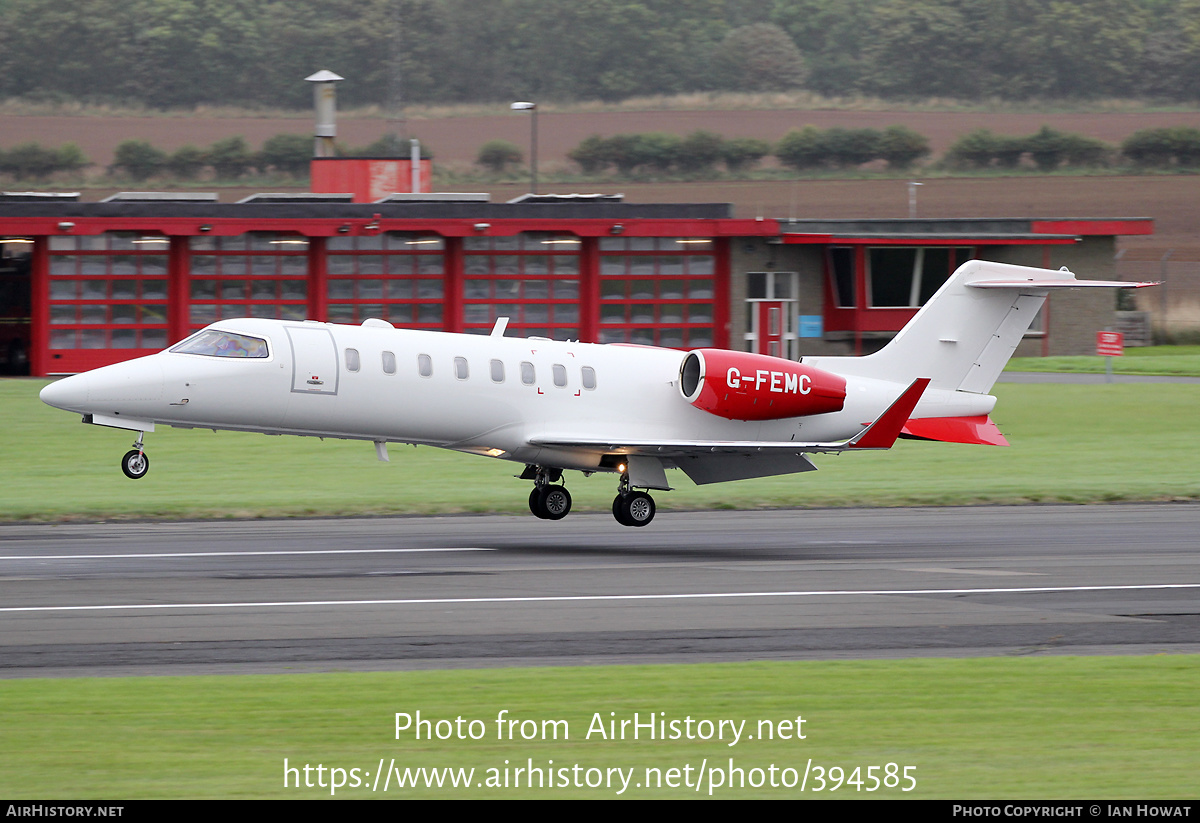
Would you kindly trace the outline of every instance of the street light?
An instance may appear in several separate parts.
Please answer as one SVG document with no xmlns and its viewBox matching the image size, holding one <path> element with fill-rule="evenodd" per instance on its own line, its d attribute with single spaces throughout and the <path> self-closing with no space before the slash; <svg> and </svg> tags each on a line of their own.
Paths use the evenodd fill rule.
<svg viewBox="0 0 1200 823">
<path fill-rule="evenodd" d="M 519 101 L 511 104 L 510 109 L 516 111 L 530 111 L 532 116 L 531 125 L 531 150 L 530 154 L 531 178 L 531 193 L 537 194 L 537 104 L 532 102 Z"/>
<path fill-rule="evenodd" d="M 907 182 L 908 192 L 909 219 L 915 219 L 917 215 L 917 188 L 925 184 L 915 181 L 911 181 Z"/>
</svg>

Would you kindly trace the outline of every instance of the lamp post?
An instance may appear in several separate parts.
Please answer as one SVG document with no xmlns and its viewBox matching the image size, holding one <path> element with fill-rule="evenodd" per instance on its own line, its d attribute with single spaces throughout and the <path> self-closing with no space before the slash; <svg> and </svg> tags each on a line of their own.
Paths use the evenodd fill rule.
<svg viewBox="0 0 1200 823">
<path fill-rule="evenodd" d="M 538 168 L 537 157 L 537 104 L 533 102 L 519 101 L 511 104 L 510 109 L 516 111 L 531 111 L 531 150 L 530 155 L 531 177 L 531 193 L 537 194 L 537 172 Z"/>
<path fill-rule="evenodd" d="M 917 188 L 925 184 L 915 181 L 911 181 L 907 182 L 908 192 L 909 219 L 915 219 L 917 215 Z"/>
</svg>

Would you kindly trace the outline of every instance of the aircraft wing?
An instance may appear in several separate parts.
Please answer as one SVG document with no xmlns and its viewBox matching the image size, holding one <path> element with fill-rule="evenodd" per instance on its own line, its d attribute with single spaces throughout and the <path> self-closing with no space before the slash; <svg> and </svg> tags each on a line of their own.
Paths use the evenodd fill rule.
<svg viewBox="0 0 1200 823">
<path fill-rule="evenodd" d="M 613 439 L 543 436 L 532 437 L 529 445 L 549 448 L 580 449 L 630 456 L 631 485 L 653 488 L 669 488 L 664 485 L 637 482 L 636 474 L 649 473 L 646 458 L 664 460 L 682 470 L 698 484 L 815 470 L 816 466 L 806 457 L 805 453 L 833 453 L 851 450 L 888 449 L 893 445 L 928 384 L 930 378 L 919 378 L 913 382 L 879 418 L 848 439 L 836 441 L 749 441 L 661 439 L 657 440 Z M 657 478 L 661 473 L 660 467 L 652 475 Z"/>
</svg>

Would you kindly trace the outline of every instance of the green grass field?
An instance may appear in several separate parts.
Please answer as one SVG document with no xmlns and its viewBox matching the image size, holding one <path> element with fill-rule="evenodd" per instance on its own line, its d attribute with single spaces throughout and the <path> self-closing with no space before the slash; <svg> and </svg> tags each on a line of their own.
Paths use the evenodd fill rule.
<svg viewBox="0 0 1200 823">
<path fill-rule="evenodd" d="M 804 798 L 908 798 L 1143 799 L 1194 798 L 1200 758 L 1200 708 L 1195 699 L 1200 656 L 1123 657 L 761 663 L 274 676 L 23 680 L 0 681 L 0 796 L 11 798 L 311 798 L 331 796 L 329 768 L 343 768 L 346 782 L 336 797 L 605 798 L 618 796 L 616 787 L 573 787 L 590 769 L 634 771 L 624 797 L 708 797 L 708 781 L 724 780 L 712 797 L 798 797 L 800 787 L 770 786 L 772 763 L 777 781 L 798 783 L 811 761 Z M 593 719 L 632 719 L 633 712 L 673 720 L 745 720 L 741 742 L 711 739 L 585 739 Z M 399 768 L 475 768 L 470 788 L 431 788 L 371 790 L 380 759 Z M 482 739 L 416 740 L 411 730 L 396 735 L 395 712 L 453 721 L 481 720 Z M 533 739 L 497 740 L 496 716 L 506 708 L 509 719 L 537 721 L 566 720 L 567 738 Z M 531 761 L 536 768 L 569 768 L 566 788 L 513 788 L 513 770 Z M 888 764 L 911 767 L 915 790 L 881 786 L 869 793 L 868 767 L 883 781 Z M 700 789 L 666 786 L 667 769 L 689 767 L 705 779 Z M 787 739 L 758 739 L 759 721 L 794 721 L 800 715 L 805 724 L 781 727 Z M 660 769 L 664 786 L 637 788 L 649 769 Z M 730 761 L 744 772 L 746 787 L 729 786 Z M 300 771 L 284 789 L 284 758 Z M 309 763 L 313 788 L 294 788 Z M 825 770 L 825 790 L 818 787 L 817 766 Z M 863 785 L 851 784 L 857 766 Z"/>
<path fill-rule="evenodd" d="M 47 407 L 36 398 L 44 380 L 0 379 L 0 420 L 7 421 L 0 457 L 6 475 L 0 491 L 0 519 L 43 521 L 108 518 L 274 517 L 492 511 L 524 513 L 529 484 L 514 479 L 520 465 L 426 448 L 391 446 L 391 463 L 378 463 L 370 443 L 161 428 L 146 439 L 152 469 L 146 478 L 131 482 L 120 471 L 117 463 L 134 438 L 133 432 L 80 425 L 77 416 Z M 1088 386 L 1000 384 L 995 419 L 1012 444 L 1009 448 L 902 441 L 890 452 L 817 456 L 821 472 L 697 487 L 678 471 L 668 476 L 680 489 L 655 495 L 662 511 L 687 509 L 1175 500 L 1200 498 L 1200 477 L 1194 469 L 1200 457 L 1200 385 L 1114 385 Z M 615 476 L 567 474 L 577 510 L 607 511 L 615 491 Z"/>
<path fill-rule="evenodd" d="M 390 789 L 388 795 L 422 797 L 615 797 L 617 787 L 576 788 L 573 783 L 620 769 L 635 783 L 660 774 L 664 787 L 629 787 L 621 797 L 709 796 L 678 782 L 722 778 L 713 797 L 784 797 L 800 795 L 799 787 L 770 787 L 772 764 L 781 783 L 809 774 L 805 797 L 1038 798 L 1194 798 L 1200 707 L 1194 697 L 1200 656 L 864 661 L 223 677 L 0 680 L 0 796 L 33 798 L 330 797 L 330 767 L 346 770 L 338 797 L 386 796 L 368 789 L 379 767 L 472 769 L 479 787 Z M 11 521 L 163 517 L 242 517 L 464 511 L 524 511 L 527 484 L 512 478 L 519 466 L 433 450 L 393 447 L 391 464 L 377 463 L 370 444 L 163 429 L 147 437 L 152 471 L 143 481 L 127 481 L 116 465 L 133 433 L 80 425 L 75 416 L 46 407 L 36 399 L 43 380 L 0 380 L 0 418 L 8 427 L 1 451 L 0 517 Z M 996 417 L 1012 448 L 902 442 L 891 452 L 820 458 L 822 472 L 697 488 L 675 472 L 683 489 L 657 496 L 662 509 L 1198 499 L 1200 385 L 999 385 Z M 760 723 L 805 717 L 805 740 L 617 740 L 583 739 L 594 713 L 605 719 L 664 711 L 667 719 L 745 720 L 748 734 Z M 395 735 L 394 714 L 420 710 L 424 718 L 484 720 L 485 739 L 420 741 Z M 567 720 L 570 740 L 495 740 L 495 716 L 503 709 L 516 719 Z M 568 477 L 578 507 L 607 510 L 615 485 L 612 477 Z M 548 768 L 568 768 L 566 788 L 513 789 L 517 766 Z M 906 794 L 896 785 L 867 793 L 873 775 L 886 778 L 888 764 L 910 768 L 917 787 Z M 309 774 L 313 788 L 284 788 L 284 757 L 303 784 L 305 764 L 326 768 Z M 741 771 L 748 786 L 729 788 L 730 765 Z"/>
<path fill-rule="evenodd" d="M 1200 346 L 1192 345 L 1126 348 L 1123 356 L 1113 358 L 1113 370 L 1115 374 L 1144 375 L 1200 376 Z M 1106 371 L 1106 357 L 1091 356 L 1064 356 L 1015 358 L 1011 360 L 1006 370 L 1054 373 L 1079 373 L 1102 374 Z"/>
</svg>

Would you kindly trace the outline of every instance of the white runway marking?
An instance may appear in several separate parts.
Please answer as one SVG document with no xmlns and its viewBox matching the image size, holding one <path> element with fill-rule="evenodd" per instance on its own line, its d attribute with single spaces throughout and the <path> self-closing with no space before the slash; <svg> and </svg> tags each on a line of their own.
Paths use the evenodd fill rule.
<svg viewBox="0 0 1200 823">
<path fill-rule="evenodd" d="M 294 555 L 332 555 L 355 554 L 452 552 L 484 552 L 497 551 L 493 548 L 469 547 L 459 548 L 408 548 L 386 549 L 312 550 L 243 551 L 233 552 L 185 552 L 163 553 L 97 554 L 1 556 L 0 560 L 67 560 L 96 559 L 189 558 Z"/>
<path fill-rule="evenodd" d="M 287 608 L 341 606 L 493 604 L 601 602 L 647 600 L 664 600 L 862 596 L 867 595 L 916 596 L 1011 593 L 1066 593 L 1112 591 L 1138 591 L 1200 588 L 1200 583 L 1188 584 L 1156 584 L 960 589 L 835 590 L 617 595 L 583 595 L 492 597 L 425 599 L 397 599 L 207 603 L 138 604 L 53 606 L 0 607 L 0 613 L 75 611 L 222 609 L 241 608 Z"/>
<path fill-rule="evenodd" d="M 1043 576 L 1047 573 L 1023 571 L 1015 571 L 980 569 L 971 569 L 947 567 L 907 567 L 899 570 L 909 572 L 944 574 L 955 574 L 989 576 Z"/>
</svg>

